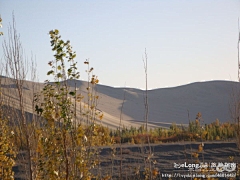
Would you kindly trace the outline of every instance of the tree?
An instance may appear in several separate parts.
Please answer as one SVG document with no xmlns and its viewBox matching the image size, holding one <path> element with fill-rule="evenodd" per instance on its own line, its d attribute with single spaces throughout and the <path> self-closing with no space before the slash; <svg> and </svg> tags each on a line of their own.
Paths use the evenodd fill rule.
<svg viewBox="0 0 240 180">
<path fill-rule="evenodd" d="M 3 52 L 5 63 L 6 75 L 10 76 L 13 82 L 16 86 L 16 91 L 15 91 L 17 99 L 17 105 L 15 105 L 15 108 L 18 109 L 18 113 L 11 113 L 13 121 L 12 122 L 15 126 L 17 130 L 15 134 L 20 140 L 22 145 L 27 151 L 28 170 L 29 174 L 28 175 L 28 179 L 32 180 L 34 178 L 33 151 L 34 147 L 32 139 L 34 132 L 34 128 L 32 123 L 29 127 L 27 120 L 25 112 L 26 109 L 24 103 L 24 85 L 28 71 L 28 62 L 23 53 L 23 49 L 19 34 L 17 33 L 15 19 L 13 14 L 13 22 L 10 26 L 8 30 L 8 40 L 4 40 L 3 47 Z"/>
<path fill-rule="evenodd" d="M 4 105 L 2 89 L 1 90 L 2 82 L 2 77 L 0 77 L 0 179 L 4 180 L 13 179 L 14 179 L 14 173 L 12 169 L 15 164 L 16 153 L 15 150 L 13 142 L 14 133 L 9 126 L 7 117 L 4 117 L 3 114 L 3 105 Z M 0 27 L 2 27 L 2 25 L 1 20 L 2 22 L 1 15 L 0 18 Z M 3 35 L 2 31 L 1 33 L 0 31 L 0 36 Z M 1 73 L 2 71 L 2 69 L 0 69 Z"/>
<path fill-rule="evenodd" d="M 102 119 L 103 115 L 96 112 L 96 102 L 99 96 L 95 96 L 92 90 L 90 91 L 90 86 L 87 87 L 88 93 L 88 103 L 85 111 L 80 113 L 86 117 L 87 121 L 84 125 L 77 118 L 76 113 L 77 108 L 76 106 L 78 101 L 81 104 L 82 97 L 76 92 L 76 82 L 74 91 L 67 84 L 79 78 L 79 72 L 77 72 L 76 62 L 75 61 L 76 53 L 72 51 L 72 48 L 69 41 L 64 41 L 59 34 L 59 30 L 53 30 L 49 32 L 51 40 L 50 42 L 55 55 L 54 54 L 55 60 L 48 63 L 51 68 L 51 70 L 47 72 L 47 75 L 52 75 L 56 81 L 52 84 L 49 80 L 45 81 L 45 85 L 41 93 L 36 96 L 36 104 L 35 108 L 37 113 L 45 119 L 44 125 L 41 129 L 39 135 L 39 142 L 37 150 L 39 154 L 38 165 L 38 179 L 89 179 L 94 177 L 89 170 L 98 165 L 100 160 L 97 158 L 98 154 L 98 149 L 91 147 L 93 146 L 107 144 L 109 139 L 109 133 L 107 129 L 95 123 L 96 118 Z M 98 78 L 93 74 L 90 82 L 87 83 L 94 85 L 98 83 Z M 83 63 L 90 65 L 88 60 Z M 67 69 L 66 62 L 70 64 Z M 93 68 L 91 68 L 88 73 L 92 72 Z M 77 121 L 81 123 L 75 123 Z"/>
</svg>

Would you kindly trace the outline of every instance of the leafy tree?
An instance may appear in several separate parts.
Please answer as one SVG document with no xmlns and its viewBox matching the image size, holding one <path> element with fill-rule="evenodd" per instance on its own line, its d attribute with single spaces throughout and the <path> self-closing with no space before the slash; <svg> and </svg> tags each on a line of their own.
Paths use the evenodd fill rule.
<svg viewBox="0 0 240 180">
<path fill-rule="evenodd" d="M 76 114 L 76 102 L 81 101 L 82 97 L 77 94 L 76 87 L 74 91 L 71 91 L 68 85 L 68 80 L 74 80 L 79 78 L 79 72 L 77 72 L 76 62 L 74 60 L 76 56 L 76 53 L 72 51 L 72 47 L 70 45 L 70 41 L 64 41 L 62 40 L 58 30 L 49 31 L 51 42 L 52 50 L 55 51 L 55 61 L 50 61 L 49 64 L 52 69 L 46 74 L 54 76 L 56 82 L 52 83 L 47 80 L 41 94 L 44 96 L 37 95 L 35 108 L 38 114 L 42 116 L 46 120 L 39 134 L 39 142 L 37 150 L 39 154 L 38 165 L 38 179 L 90 179 L 94 176 L 89 172 L 92 168 L 99 164 L 98 154 L 98 150 L 92 146 L 107 144 L 110 138 L 109 135 L 109 131 L 105 128 L 95 123 L 96 115 L 101 121 L 103 114 L 96 113 L 96 105 L 94 100 L 98 99 L 98 96 L 94 96 L 89 86 L 87 87 L 88 93 L 88 103 L 86 108 L 86 112 L 82 112 L 82 115 L 87 117 L 87 124 L 76 123 L 77 119 Z M 98 83 L 98 79 L 93 74 L 90 83 L 93 85 Z M 66 61 L 71 64 L 66 71 Z M 84 64 L 89 64 L 89 61 L 85 61 Z M 92 72 L 93 68 L 91 68 L 88 73 Z"/>
</svg>

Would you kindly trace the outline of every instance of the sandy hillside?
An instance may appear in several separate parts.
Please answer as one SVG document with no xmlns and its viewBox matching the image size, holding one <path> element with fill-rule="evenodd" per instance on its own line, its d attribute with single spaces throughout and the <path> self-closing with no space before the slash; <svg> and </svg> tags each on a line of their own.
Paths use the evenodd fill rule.
<svg viewBox="0 0 240 180">
<path fill-rule="evenodd" d="M 197 113 L 201 112 L 205 123 L 209 123 L 214 121 L 218 118 L 222 122 L 226 122 L 231 120 L 229 110 L 229 103 L 231 100 L 232 89 L 236 88 L 238 83 L 227 81 L 212 81 L 208 82 L 199 82 L 172 88 L 165 88 L 150 90 L 148 91 L 149 105 L 149 123 L 150 127 L 160 126 L 167 127 L 173 122 L 180 124 L 188 124 L 188 110 L 190 115 L 190 119 L 193 121 Z M 122 115 L 122 123 L 126 126 L 139 126 L 144 123 L 144 91 L 139 89 L 127 88 L 117 88 L 101 85 L 96 85 L 95 89 L 99 98 L 97 109 L 105 114 L 102 123 L 111 128 L 115 128 L 119 126 L 119 122 L 122 104 L 125 95 L 125 100 Z M 17 99 L 18 99 L 16 86 L 13 80 L 8 78 L 3 77 L 1 87 L 4 93 L 5 100 L 9 101 L 11 106 L 18 108 L 17 103 Z M 35 83 L 28 81 L 23 83 L 24 100 L 25 106 L 27 112 L 32 113 L 32 107 L 31 103 L 33 99 L 33 88 L 35 92 L 42 90 L 43 83 Z M 83 81 L 76 81 L 78 92 L 87 98 L 87 89 L 88 83 Z M 75 82 L 68 81 L 69 85 L 73 87 Z M 82 103 L 87 103 L 87 99 L 85 98 Z"/>
</svg>

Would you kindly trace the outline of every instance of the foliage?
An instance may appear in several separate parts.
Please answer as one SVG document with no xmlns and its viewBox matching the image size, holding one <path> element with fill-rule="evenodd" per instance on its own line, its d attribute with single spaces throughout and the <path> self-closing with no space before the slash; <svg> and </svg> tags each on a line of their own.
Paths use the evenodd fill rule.
<svg viewBox="0 0 240 180">
<path fill-rule="evenodd" d="M 10 130 L 10 128 L 7 123 L 8 122 L 7 119 L 0 117 L 0 179 L 5 180 L 10 179 L 14 179 L 14 173 L 12 170 L 12 168 L 15 164 L 16 153 L 14 149 L 13 139 L 14 135 L 14 132 Z"/>
<path fill-rule="evenodd" d="M 90 92 L 90 87 L 87 87 L 88 92 L 88 97 L 87 112 L 80 112 L 83 116 L 87 116 L 87 124 L 76 123 L 76 102 L 81 102 L 82 98 L 80 94 L 77 94 L 76 87 L 74 91 L 71 91 L 68 85 L 68 80 L 72 81 L 79 78 L 79 72 L 76 72 L 77 68 L 74 59 L 77 55 L 73 52 L 69 41 L 65 42 L 62 40 L 58 30 L 54 30 L 49 33 L 50 34 L 52 50 L 55 51 L 55 61 L 48 62 L 52 69 L 46 75 L 53 75 L 56 81 L 55 83 L 46 82 L 42 92 L 43 97 L 41 99 L 41 95 L 36 95 L 36 112 L 46 120 L 43 127 L 39 131 L 39 142 L 37 151 L 39 154 L 39 159 L 37 160 L 38 168 L 38 179 L 90 179 L 94 177 L 89 171 L 100 163 L 98 156 L 99 150 L 91 147 L 102 145 L 109 144 L 109 133 L 107 129 L 99 125 L 97 125 L 95 121 L 98 115 L 100 120 L 104 115 L 96 112 L 96 99 L 99 97 L 92 95 L 93 91 Z M 98 83 L 98 79 L 92 74 L 91 82 L 92 86 Z M 70 62 L 70 67 L 65 71 L 66 68 L 65 61 Z M 89 60 L 84 63 L 89 65 Z M 88 73 L 92 72 L 93 68 L 91 68 Z"/>
<path fill-rule="evenodd" d="M 202 125 L 199 123 L 203 122 L 203 121 L 199 112 L 196 117 L 195 121 L 190 121 L 188 126 L 178 125 L 173 122 L 169 128 L 163 128 L 157 127 L 150 130 L 148 135 L 151 143 L 167 142 L 186 141 L 213 140 L 217 140 L 230 139 L 235 137 L 234 131 L 235 127 L 235 124 L 227 123 L 221 123 L 218 119 L 214 123 Z M 133 127 L 128 128 L 124 126 L 121 130 L 121 136 L 122 143 L 133 143 L 138 144 L 142 143 L 147 143 L 147 137 L 145 129 L 144 131 L 144 126 L 140 126 L 139 128 Z M 116 143 L 120 143 L 120 139 L 119 135 L 120 133 L 119 129 L 115 130 L 111 130 L 110 135 L 113 136 Z"/>
<path fill-rule="evenodd" d="M 14 173 L 12 170 L 12 168 L 15 164 L 16 153 L 15 148 L 13 143 L 13 139 L 15 135 L 14 133 L 9 126 L 7 117 L 3 117 L 2 108 L 3 103 L 2 100 L 2 93 L 0 88 L 0 179 L 5 180 L 14 179 Z"/>
</svg>

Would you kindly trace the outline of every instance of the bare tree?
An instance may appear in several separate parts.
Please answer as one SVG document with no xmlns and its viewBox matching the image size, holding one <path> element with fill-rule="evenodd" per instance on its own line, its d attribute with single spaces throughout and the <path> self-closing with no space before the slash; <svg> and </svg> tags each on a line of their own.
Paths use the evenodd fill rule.
<svg viewBox="0 0 240 180">
<path fill-rule="evenodd" d="M 28 179 L 32 180 L 33 178 L 33 171 L 32 150 L 32 146 L 30 138 L 32 131 L 32 129 L 28 127 L 28 125 L 25 111 L 25 107 L 24 102 L 25 102 L 24 89 L 24 84 L 27 76 L 28 70 L 28 61 L 26 57 L 24 55 L 22 45 L 20 39 L 20 37 L 17 32 L 16 27 L 15 18 L 13 14 L 13 22 L 8 29 L 8 39 L 3 41 L 3 52 L 4 58 L 6 65 L 6 75 L 10 76 L 16 88 L 17 97 L 17 107 L 14 107 L 19 110 L 18 117 L 15 121 L 17 121 L 18 127 L 20 132 L 19 136 L 22 142 L 26 148 L 27 152 L 28 170 L 29 174 L 28 175 Z"/>
<path fill-rule="evenodd" d="M 151 169 L 152 171 L 151 163 L 152 153 L 150 144 L 150 140 L 148 132 L 148 118 L 149 112 L 148 95 L 148 58 L 146 48 L 145 51 L 145 57 L 143 57 L 143 61 L 145 74 L 145 97 L 144 101 L 145 109 L 145 124 L 147 139 L 149 151 L 148 149 L 148 155 L 146 160 L 147 164 L 148 164 L 146 168 L 148 168 L 148 170 L 149 178 L 152 179 Z"/>
</svg>

